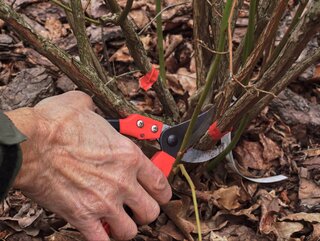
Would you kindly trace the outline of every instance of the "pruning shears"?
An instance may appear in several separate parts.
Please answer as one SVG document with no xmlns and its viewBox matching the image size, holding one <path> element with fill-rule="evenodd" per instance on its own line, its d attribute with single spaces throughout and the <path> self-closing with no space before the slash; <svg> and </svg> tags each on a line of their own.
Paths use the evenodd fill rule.
<svg viewBox="0 0 320 241">
<path fill-rule="evenodd" d="M 170 172 L 181 145 L 190 121 L 189 120 L 176 125 L 170 126 L 154 119 L 137 114 L 131 114 L 127 118 L 114 120 L 108 120 L 113 127 L 122 134 L 136 138 L 140 140 L 156 140 L 159 142 L 161 150 L 156 153 L 150 160 L 162 171 L 165 176 L 168 176 Z M 192 146 L 208 129 L 212 122 L 214 111 L 213 107 L 212 107 L 198 116 L 188 147 Z M 184 162 L 195 163 L 208 161 L 218 155 L 224 148 L 220 147 L 209 151 L 203 151 L 197 150 L 191 147 L 184 154 L 182 159 Z"/>
<path fill-rule="evenodd" d="M 168 178 L 188 127 L 190 120 L 181 123 L 176 125 L 170 126 L 154 119 L 137 114 L 133 114 L 123 119 L 107 120 L 119 133 L 136 138 L 140 140 L 156 140 L 159 142 L 161 150 L 155 153 L 151 160 L 162 172 Z M 212 159 L 221 153 L 231 142 L 231 132 L 228 133 L 222 137 L 220 145 L 211 150 L 206 151 L 198 150 L 192 147 L 199 138 L 204 135 L 212 123 L 214 112 L 214 108 L 212 107 L 197 117 L 196 123 L 191 136 L 187 151 L 183 154 L 182 161 L 189 163 L 198 163 L 205 162 Z M 253 178 L 243 175 L 238 169 L 232 154 L 232 152 L 228 153 L 227 158 L 232 165 L 231 166 L 234 170 L 236 172 L 244 178 L 251 181 L 261 183 L 271 183 L 285 180 L 287 177 L 282 175 L 278 175 L 270 177 L 258 178 Z M 110 233 L 109 225 L 103 222 L 103 225 L 107 233 Z"/>
</svg>

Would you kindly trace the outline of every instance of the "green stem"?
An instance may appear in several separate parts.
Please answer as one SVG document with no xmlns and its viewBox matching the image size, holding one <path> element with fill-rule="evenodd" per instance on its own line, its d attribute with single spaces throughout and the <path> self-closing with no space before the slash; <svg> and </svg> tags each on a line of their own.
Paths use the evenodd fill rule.
<svg viewBox="0 0 320 241">
<path fill-rule="evenodd" d="M 166 83 L 165 66 L 164 59 L 163 40 L 162 23 L 161 4 L 161 0 L 156 0 L 156 12 L 157 16 L 156 20 L 157 28 L 157 40 L 158 52 L 159 60 L 160 72 L 160 76 L 163 81 L 163 82 L 166 87 Z"/>
<path fill-rule="evenodd" d="M 245 40 L 243 56 L 242 61 L 243 59 L 243 63 L 245 62 L 247 58 L 250 54 L 253 48 L 254 44 L 253 45 L 254 39 L 254 32 L 256 15 L 257 7 L 257 0 L 252 0 L 250 1 L 249 16 L 249 21 L 247 31 L 245 38 Z"/>
<path fill-rule="evenodd" d="M 198 238 L 199 241 L 202 241 L 202 235 L 200 221 L 199 213 L 198 208 L 197 200 L 196 196 L 195 187 L 193 182 L 186 170 L 183 164 L 179 164 L 178 167 L 180 168 L 181 172 L 186 179 L 189 185 L 191 190 L 194 207 L 197 228 Z"/>
<path fill-rule="evenodd" d="M 208 171 L 212 171 L 221 161 L 225 159 L 226 155 L 228 155 L 230 151 L 231 152 L 238 142 L 244 130 L 248 123 L 249 119 L 248 115 L 247 115 L 241 119 L 239 126 L 230 144 L 226 147 L 224 151 L 220 153 L 217 157 L 208 163 L 207 169 Z"/>
<path fill-rule="evenodd" d="M 214 59 L 210 67 L 208 74 L 206 78 L 206 83 L 202 94 L 194 111 L 190 122 L 184 138 L 178 154 L 175 162 L 173 166 L 173 173 L 175 170 L 188 146 L 188 144 L 192 135 L 192 132 L 197 120 L 197 118 L 201 110 L 203 104 L 209 91 L 212 87 L 213 79 L 217 73 L 218 67 L 221 59 L 221 55 L 217 54 Z M 228 26 L 228 22 L 229 16 L 231 12 L 233 0 L 227 0 L 223 13 L 223 17 L 221 23 L 220 31 L 217 50 L 219 52 L 223 52 L 225 45 L 225 39 L 226 33 Z M 169 178 L 171 179 L 173 174 L 172 172 Z"/>
</svg>

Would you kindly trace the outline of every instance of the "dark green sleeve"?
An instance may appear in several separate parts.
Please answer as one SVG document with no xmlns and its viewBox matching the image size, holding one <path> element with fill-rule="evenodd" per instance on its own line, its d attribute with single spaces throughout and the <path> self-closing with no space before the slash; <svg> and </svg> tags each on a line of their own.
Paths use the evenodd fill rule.
<svg viewBox="0 0 320 241">
<path fill-rule="evenodd" d="M 21 133 L 19 131 L 14 125 L 8 117 L 0 111 L 0 201 L 4 198 L 12 184 L 21 166 L 22 160 L 22 154 L 19 143 L 20 143 L 26 140 L 26 137 Z"/>
</svg>

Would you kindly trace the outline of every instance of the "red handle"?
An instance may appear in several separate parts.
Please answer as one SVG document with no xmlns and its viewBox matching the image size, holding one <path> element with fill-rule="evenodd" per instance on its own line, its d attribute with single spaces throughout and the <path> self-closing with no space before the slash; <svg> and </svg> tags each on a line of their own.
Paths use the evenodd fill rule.
<svg viewBox="0 0 320 241">
<path fill-rule="evenodd" d="M 133 114 L 124 119 L 120 119 L 119 121 L 120 127 L 120 133 L 126 135 L 134 137 L 141 140 L 154 140 L 160 138 L 163 126 L 163 123 L 160 122 L 150 118 L 137 114 Z"/>
<path fill-rule="evenodd" d="M 170 173 L 174 163 L 175 159 L 174 157 L 163 151 L 158 151 L 151 159 L 154 165 L 158 167 L 166 177 L 168 177 Z"/>
</svg>

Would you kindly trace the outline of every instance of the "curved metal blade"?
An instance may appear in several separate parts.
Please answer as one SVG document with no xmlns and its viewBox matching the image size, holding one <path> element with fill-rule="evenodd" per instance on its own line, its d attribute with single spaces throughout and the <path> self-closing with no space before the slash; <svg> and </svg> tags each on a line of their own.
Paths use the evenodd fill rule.
<svg viewBox="0 0 320 241">
<path fill-rule="evenodd" d="M 287 179 L 288 179 L 288 177 L 283 175 L 277 175 L 268 177 L 264 177 L 258 178 L 248 177 L 242 174 L 238 168 L 236 164 L 236 162 L 233 157 L 232 151 L 227 155 L 226 159 L 227 158 L 231 164 L 232 169 L 242 177 L 250 181 L 258 183 L 273 183 L 283 181 Z M 231 140 L 231 133 L 227 133 L 221 140 L 221 142 L 225 144 L 226 146 L 230 144 Z"/>
<path fill-rule="evenodd" d="M 205 151 L 199 150 L 193 148 L 189 148 L 187 152 L 183 155 L 182 161 L 190 163 L 200 163 L 205 162 L 212 159 L 217 156 L 224 150 L 226 146 L 225 144 L 221 144 L 221 145 L 215 147 L 214 149 Z"/>
<path fill-rule="evenodd" d="M 163 131 L 159 140 L 162 150 L 175 157 L 180 148 L 183 139 L 190 122 L 190 120 L 189 120 L 176 125 L 171 127 Z M 191 140 L 188 146 L 192 145 L 207 131 L 211 124 L 213 119 L 214 112 L 214 108 L 212 107 L 206 111 L 198 116 L 191 138 L 190 137 Z M 176 137 L 176 141 L 174 145 L 170 144 L 168 140 L 170 136 L 174 136 Z"/>
</svg>

